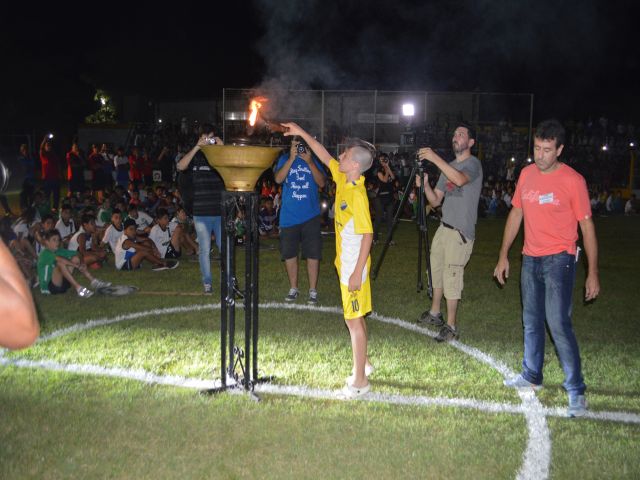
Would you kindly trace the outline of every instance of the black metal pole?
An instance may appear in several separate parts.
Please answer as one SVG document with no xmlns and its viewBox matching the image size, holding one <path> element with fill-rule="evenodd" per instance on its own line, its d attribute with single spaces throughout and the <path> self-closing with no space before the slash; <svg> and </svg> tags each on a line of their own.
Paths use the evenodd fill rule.
<svg viewBox="0 0 640 480">
<path fill-rule="evenodd" d="M 222 224 L 221 235 L 221 254 L 220 297 L 221 307 L 220 342 L 221 364 L 221 384 L 223 388 L 227 386 L 227 381 L 226 350 L 227 346 L 226 342 L 228 310 L 227 299 L 228 294 L 227 273 L 228 266 L 227 259 L 227 254 L 228 248 L 226 240 L 227 232 L 226 226 L 227 210 L 227 203 L 223 193 L 222 207 L 221 212 L 222 216 L 221 220 Z M 233 347 L 231 344 L 230 348 L 232 351 Z"/>
<path fill-rule="evenodd" d="M 243 383 L 245 390 L 249 390 L 251 385 L 250 370 L 250 362 L 252 358 L 251 353 L 251 338 L 253 306 L 252 304 L 253 292 L 253 282 L 252 273 L 253 264 L 252 251 L 254 247 L 253 242 L 245 242 L 244 246 L 245 254 L 245 279 L 244 302 L 245 332 L 245 344 L 244 348 L 245 360 L 245 373 Z M 253 194 L 249 193 L 242 196 L 244 199 L 245 210 L 252 207 Z M 246 229 L 251 236 L 251 226 Z M 245 224 L 246 220 L 246 210 L 245 212 Z"/>
<path fill-rule="evenodd" d="M 253 336 L 252 340 L 253 344 L 252 373 L 254 382 L 258 382 L 258 348 L 259 302 L 259 238 L 258 225 L 259 197 L 255 193 L 251 195 L 250 209 L 251 207 L 251 227 L 250 234 L 252 246 L 251 250 L 252 260 L 252 278 L 251 293 L 252 303 L 251 307 L 253 310 L 252 318 L 253 322 Z"/>
</svg>

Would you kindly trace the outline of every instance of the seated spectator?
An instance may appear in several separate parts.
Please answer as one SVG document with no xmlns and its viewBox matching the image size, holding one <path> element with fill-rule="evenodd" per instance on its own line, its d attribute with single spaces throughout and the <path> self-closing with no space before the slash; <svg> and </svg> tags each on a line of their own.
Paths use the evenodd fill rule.
<svg viewBox="0 0 640 480">
<path fill-rule="evenodd" d="M 96 225 L 100 231 L 104 232 L 110 222 L 112 213 L 112 209 L 111 204 L 109 198 L 106 198 L 103 202 L 100 209 L 98 211 L 96 219 Z"/>
<path fill-rule="evenodd" d="M 66 203 L 62 205 L 60 212 L 60 217 L 56 223 L 54 228 L 60 232 L 62 239 L 62 245 L 66 248 L 71 238 L 76 231 L 75 223 L 72 217 L 72 210 L 71 205 Z"/>
<path fill-rule="evenodd" d="M 130 192 L 131 197 L 129 201 L 129 205 L 131 206 L 132 205 L 137 207 L 141 205 L 142 203 L 139 192 L 138 190 L 134 190 Z"/>
<path fill-rule="evenodd" d="M 9 217 L 0 218 L 0 237 L 6 245 L 16 261 L 20 270 L 27 281 L 29 286 L 35 286 L 37 277 L 34 266 L 34 262 L 36 258 L 32 253 L 33 248 L 29 242 L 25 239 L 20 240 L 12 229 Z"/>
<path fill-rule="evenodd" d="M 43 248 L 42 240 L 44 233 L 48 232 L 54 229 L 55 223 L 52 214 L 45 214 L 42 218 L 41 222 L 35 224 L 32 230 L 35 240 L 35 250 L 37 255 L 39 255 Z"/>
<path fill-rule="evenodd" d="M 167 258 L 176 259 L 181 257 L 181 248 L 183 232 L 182 226 L 178 224 L 173 224 L 173 228 L 169 228 L 171 227 L 168 211 L 163 208 L 158 208 L 157 213 L 156 225 L 153 226 L 149 234 L 149 239 L 153 241 L 159 253 L 161 258 Z"/>
<path fill-rule="evenodd" d="M 160 201 L 153 189 L 149 188 L 147 191 L 147 195 L 144 201 L 142 202 L 141 207 L 152 215 L 154 215 L 156 210 L 160 205 Z"/>
<path fill-rule="evenodd" d="M 99 246 L 96 231 L 95 218 L 93 215 L 84 213 L 81 218 L 81 225 L 77 232 L 72 237 L 69 243 L 68 249 L 79 253 L 83 262 L 93 268 L 100 268 L 101 264 L 106 258 L 106 250 Z"/>
<path fill-rule="evenodd" d="M 183 228 L 182 244 L 187 254 L 191 255 L 192 254 L 197 255 L 199 252 L 199 247 L 195 239 L 195 232 L 193 227 L 193 223 L 187 214 L 185 208 L 178 206 L 175 215 L 172 219 L 169 226 L 170 230 L 173 231 L 178 224 Z"/>
<path fill-rule="evenodd" d="M 138 235 L 144 234 L 148 235 L 150 231 L 153 224 L 153 218 L 145 212 L 139 210 L 137 206 L 131 204 L 128 209 L 128 217 L 132 219 L 136 222 Z"/>
<path fill-rule="evenodd" d="M 122 218 L 121 211 L 115 208 L 112 212 L 110 224 L 107 228 L 102 238 L 101 245 L 103 247 L 109 246 L 111 252 L 115 252 L 116 244 L 119 238 L 122 236 L 123 232 Z"/>
<path fill-rule="evenodd" d="M 262 236 L 267 236 L 273 239 L 279 235 L 275 226 L 276 218 L 276 213 L 273 204 L 273 199 L 270 197 L 266 197 L 262 199 L 263 205 L 259 212 L 258 224 L 259 234 Z"/>
<path fill-rule="evenodd" d="M 144 260 L 153 264 L 152 271 L 158 271 L 175 268 L 179 265 L 179 261 L 169 260 L 165 260 L 154 254 L 152 247 L 137 242 L 137 225 L 134 219 L 130 218 L 124 222 L 124 232 L 116 244 L 115 255 L 115 265 L 117 269 L 126 271 L 138 269 Z"/>
<path fill-rule="evenodd" d="M 78 270 L 90 281 L 93 288 L 100 288 L 109 286 L 112 284 L 94 278 L 88 271 L 86 264 L 81 261 L 76 251 L 62 249 L 60 233 L 55 229 L 43 234 L 44 248 L 38 259 L 38 272 L 40 288 L 43 294 L 64 294 L 72 285 L 80 297 L 87 298 L 93 295 L 93 291 L 82 286 L 74 279 L 72 274 L 74 270 Z"/>
</svg>

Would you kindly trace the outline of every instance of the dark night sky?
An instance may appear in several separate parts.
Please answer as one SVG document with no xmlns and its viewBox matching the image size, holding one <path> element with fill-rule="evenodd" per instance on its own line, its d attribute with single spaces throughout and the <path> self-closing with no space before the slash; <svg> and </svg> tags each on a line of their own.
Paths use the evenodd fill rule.
<svg viewBox="0 0 640 480">
<path fill-rule="evenodd" d="M 253 87 L 269 81 L 293 88 L 457 90 L 474 91 L 533 92 L 536 96 L 536 119 L 552 115 L 565 119 L 603 116 L 638 123 L 640 58 L 636 31 L 638 7 L 631 2 L 585 0 L 429 1 L 390 0 L 386 2 L 261 0 L 237 1 L 194 5 L 174 2 L 168 8 L 145 2 L 105 3 L 99 13 L 92 1 L 73 7 L 44 7 L 24 6 L 3 7 L 0 32 L 0 52 L 5 66 L 0 81 L 1 129 L 42 128 L 46 124 L 76 124 L 96 108 L 92 98 L 96 86 L 119 95 L 138 94 L 159 99 L 181 99 L 218 97 L 222 87 Z"/>
</svg>

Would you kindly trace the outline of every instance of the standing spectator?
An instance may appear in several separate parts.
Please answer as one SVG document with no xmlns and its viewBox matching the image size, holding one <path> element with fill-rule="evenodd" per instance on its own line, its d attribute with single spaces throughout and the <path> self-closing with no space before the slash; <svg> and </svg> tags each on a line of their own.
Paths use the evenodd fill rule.
<svg viewBox="0 0 640 480">
<path fill-rule="evenodd" d="M 625 215 L 631 215 L 637 213 L 637 204 L 636 195 L 637 194 L 633 193 L 625 205 L 624 210 Z"/>
<path fill-rule="evenodd" d="M 70 150 L 66 155 L 67 171 L 67 177 L 69 184 L 69 196 L 70 196 L 84 192 L 84 179 L 85 161 L 77 143 L 73 143 Z"/>
<path fill-rule="evenodd" d="M 223 145 L 222 139 L 215 137 L 212 125 L 206 124 L 202 126 L 203 133 L 196 144 L 177 164 L 177 171 L 184 172 L 190 168 L 190 179 L 192 183 L 192 209 L 199 249 L 199 261 L 204 291 L 207 295 L 212 293 L 212 280 L 210 254 L 211 246 L 211 235 L 215 234 L 216 247 L 221 250 L 221 193 L 224 189 L 224 183 L 218 174 L 209 164 L 203 153 L 200 151 L 200 147 L 209 144 L 212 138 L 218 144 Z"/>
<path fill-rule="evenodd" d="M 128 185 L 129 181 L 129 159 L 125 156 L 123 147 L 118 147 L 113 162 L 115 169 L 116 181 L 116 185 L 126 189 Z"/>
<path fill-rule="evenodd" d="M 137 189 L 142 181 L 142 177 L 143 163 L 142 157 L 140 157 L 138 147 L 133 147 L 132 152 L 128 159 L 129 161 L 129 179 L 133 182 L 136 189 Z"/>
<path fill-rule="evenodd" d="M 103 143 L 101 146 L 100 153 L 103 158 L 102 163 L 104 174 L 105 184 L 105 188 L 112 189 L 115 180 L 114 161 L 114 157 L 109 148 L 107 144 Z"/>
<path fill-rule="evenodd" d="M 105 171 L 103 167 L 103 156 L 100 154 L 96 145 L 92 145 L 90 155 L 88 161 L 92 174 L 92 188 L 93 192 L 97 197 L 98 202 L 102 204 L 106 184 Z"/>
<path fill-rule="evenodd" d="M 281 259 L 285 262 L 290 288 L 285 300 L 289 302 L 297 301 L 298 295 L 298 254 L 302 250 L 302 258 L 306 259 L 309 285 L 308 304 L 318 304 L 317 284 L 319 273 L 319 264 L 322 254 L 321 221 L 318 189 L 324 187 L 326 178 L 322 167 L 313 156 L 307 145 L 294 139 L 291 144 L 290 150 L 279 157 L 275 170 L 275 181 L 283 185 L 282 204 L 279 222 Z"/>
<path fill-rule="evenodd" d="M 377 172 L 376 177 L 378 189 L 374 201 L 375 216 L 374 225 L 374 244 L 378 242 L 379 237 L 380 227 L 384 217 L 386 220 L 387 230 L 387 234 L 391 231 L 393 223 L 394 207 L 394 182 L 396 177 L 390 167 L 388 156 L 383 152 L 379 158 L 380 166 Z M 395 245 L 395 242 L 391 241 L 390 245 Z"/>
<path fill-rule="evenodd" d="M 24 178 L 20 195 L 20 208 L 23 210 L 32 205 L 34 198 L 34 194 L 36 182 L 35 177 L 35 160 L 31 154 L 29 153 L 27 144 L 22 144 L 20 147 L 18 160 L 23 170 Z"/>
<path fill-rule="evenodd" d="M 430 261 L 432 269 L 433 297 L 430 310 L 423 313 L 420 320 L 435 326 L 442 326 L 435 340 L 441 342 L 457 339 L 457 309 L 463 288 L 464 269 L 469 260 L 473 249 L 479 200 L 483 175 L 481 162 L 471 152 L 476 136 L 474 129 L 470 125 L 460 122 L 454 132 L 452 144 L 456 159 L 449 164 L 430 148 L 420 148 L 419 153 L 420 160 L 428 160 L 440 169 L 441 173 L 435 188 L 431 188 L 425 171 L 423 182 L 426 197 L 433 208 L 443 204 L 441 224 L 435 234 L 431 247 Z M 446 300 L 447 316 L 446 325 L 441 312 L 441 303 L 443 296 Z"/>
<path fill-rule="evenodd" d="M 521 293 L 523 308 L 524 353 L 521 373 L 503 383 L 508 387 L 538 390 L 542 385 L 546 331 L 545 320 L 559 357 L 565 376 L 564 386 L 569 396 L 568 416 L 581 416 L 586 413 L 585 386 L 582 374 L 579 348 L 571 322 L 572 300 L 578 251 L 576 245 L 578 239 L 577 228 L 579 223 L 588 262 L 588 272 L 585 284 L 585 301 L 591 301 L 599 295 L 599 287 L 597 241 L 585 179 L 570 167 L 559 161 L 565 142 L 565 130 L 557 120 L 547 120 L 537 125 L 534 141 L 534 163 L 521 171 L 513 201 L 513 206 L 506 223 L 498 262 L 493 274 L 502 286 L 509 275 L 508 251 L 519 231 L 523 218 L 525 227 L 521 282 Z"/>
<path fill-rule="evenodd" d="M 48 135 L 43 138 L 40 147 L 40 157 L 42 172 L 41 178 L 43 182 L 44 197 L 49 208 L 57 211 L 60 199 L 60 186 L 61 171 L 62 164 L 60 159 L 53 149 L 52 141 L 52 135 Z M 53 205 L 49 204 L 53 195 Z"/>
</svg>

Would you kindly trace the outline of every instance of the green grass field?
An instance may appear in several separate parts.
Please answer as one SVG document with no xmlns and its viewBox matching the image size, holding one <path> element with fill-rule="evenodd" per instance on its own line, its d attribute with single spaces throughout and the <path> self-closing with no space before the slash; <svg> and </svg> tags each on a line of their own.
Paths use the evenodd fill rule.
<svg viewBox="0 0 640 480">
<path fill-rule="evenodd" d="M 242 395 L 203 396 L 195 389 L 141 382 L 136 380 L 15 365 L 19 360 L 101 368 L 114 371 L 207 380 L 219 377 L 219 309 L 193 310 L 193 305 L 219 303 L 219 296 L 190 295 L 201 291 L 198 263 L 185 259 L 176 271 L 120 273 L 107 266 L 97 275 L 115 283 L 137 285 L 141 290 L 130 297 L 79 299 L 72 293 L 47 298 L 35 293 L 44 335 L 89 320 L 183 305 L 193 311 L 150 315 L 62 335 L 18 352 L 6 352 L 0 371 L 0 478 L 400 478 L 514 478 L 526 463 L 523 453 L 541 449 L 520 409 L 521 397 L 502 386 L 502 374 L 451 345 L 438 344 L 424 334 L 373 319 L 368 322 L 370 357 L 377 369 L 371 379 L 374 395 L 370 401 L 341 401 L 330 397 L 350 373 L 351 354 L 348 334 L 339 313 L 273 308 L 261 308 L 260 374 L 275 376 L 273 393 L 261 393 L 259 404 Z M 549 476 L 556 478 L 640 478 L 640 388 L 640 332 L 637 309 L 640 224 L 639 217 L 595 218 L 600 245 L 601 296 L 591 306 L 581 303 L 584 268 L 578 268 L 573 317 L 582 355 L 590 411 L 632 413 L 627 422 L 597 418 L 569 419 L 560 416 L 566 404 L 562 372 L 550 341 L 547 345 L 544 389 L 536 395 L 546 414 L 542 421 L 548 429 Z M 474 253 L 466 270 L 464 298 L 459 310 L 460 342 L 490 356 L 513 371 L 519 371 L 522 352 L 521 311 L 519 290 L 520 242 L 511 251 L 511 277 L 505 289 L 498 289 L 492 278 L 504 221 L 486 218 L 479 223 Z M 380 317 L 396 318 L 412 324 L 428 305 L 426 293 L 416 293 L 417 235 L 413 224 L 401 223 L 373 289 L 374 309 Z M 260 251 L 260 303 L 281 302 L 289 286 L 276 249 Z M 319 288 L 322 306 L 339 307 L 339 291 L 333 267 L 333 238 L 325 241 Z M 314 398 L 285 394 L 284 386 L 305 387 L 319 394 Z M 302 270 L 301 291 L 306 291 L 306 276 Z M 242 344 L 242 328 L 237 329 L 237 340 Z M 499 406 L 498 410 L 486 411 L 485 405 Z M 381 248 L 374 247 L 374 261 Z M 240 255 L 238 269 L 245 269 Z"/>
</svg>

